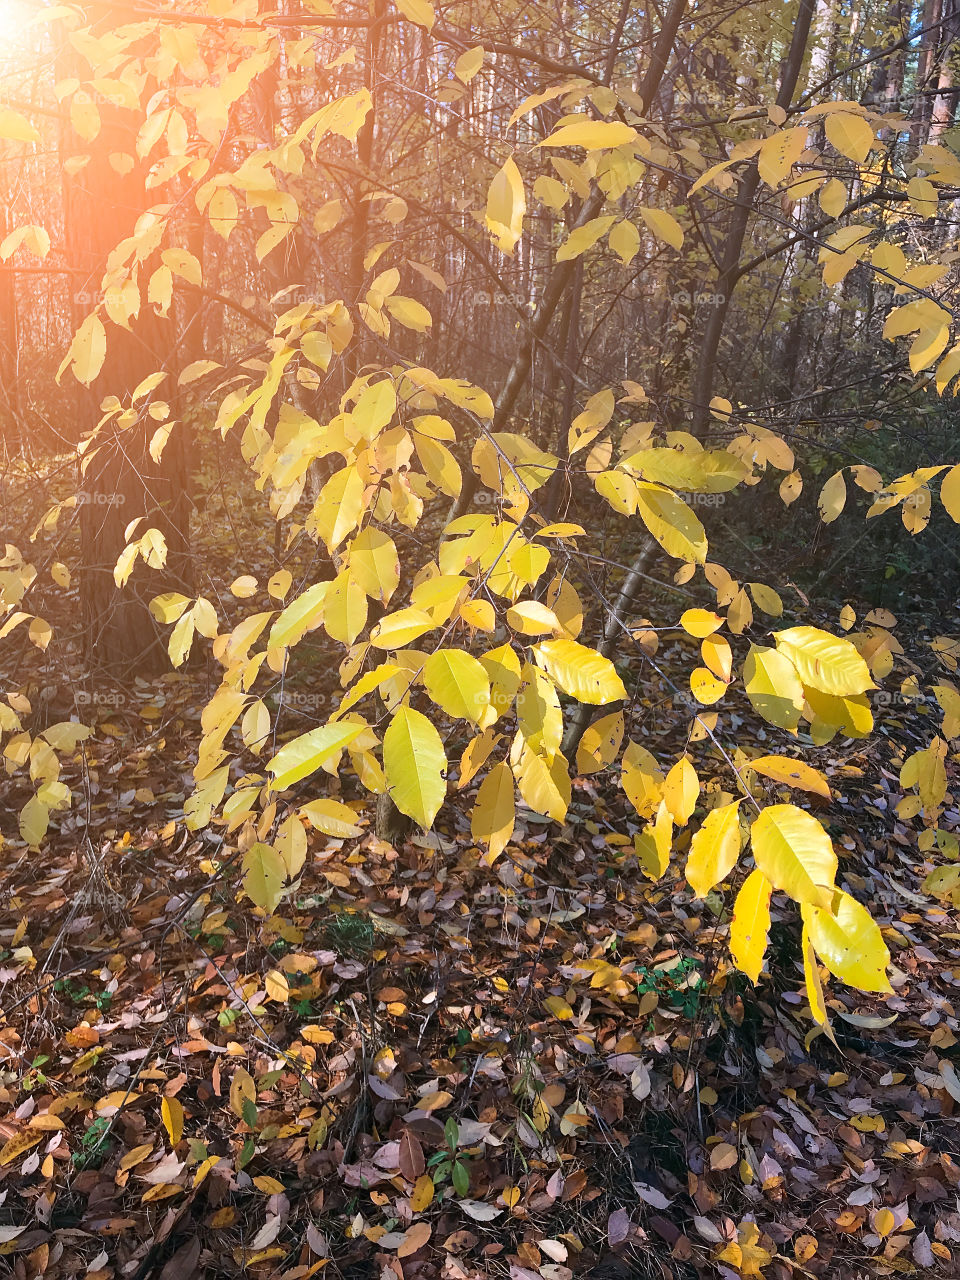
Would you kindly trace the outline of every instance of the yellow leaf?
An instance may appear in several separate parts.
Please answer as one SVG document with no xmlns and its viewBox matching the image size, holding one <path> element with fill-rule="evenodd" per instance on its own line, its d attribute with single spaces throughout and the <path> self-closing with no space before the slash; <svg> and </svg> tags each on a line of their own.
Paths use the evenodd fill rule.
<svg viewBox="0 0 960 1280">
<path fill-rule="evenodd" d="M 301 1038 L 311 1044 L 322 1045 L 333 1043 L 335 1039 L 334 1034 L 327 1028 L 316 1025 L 309 1025 L 302 1028 L 300 1032 Z"/>
<path fill-rule="evenodd" d="M 752 824 L 751 842 L 756 864 L 775 887 L 787 893 L 798 902 L 829 908 L 837 867 L 837 859 L 830 838 L 815 817 L 793 805 L 785 804 L 766 807 Z"/>
<path fill-rule="evenodd" d="M 385 604 L 396 591 L 400 578 L 400 565 L 396 545 L 386 533 L 368 526 L 359 532 L 350 544 L 349 553 L 349 567 L 352 575 L 369 597 Z"/>
<path fill-rule="evenodd" d="M 230 587 L 231 594 L 240 599 L 244 599 L 252 597 L 256 592 L 258 588 L 258 583 L 256 578 L 251 575 L 248 574 L 240 576 L 233 581 Z"/>
<path fill-rule="evenodd" d="M 841 154 L 858 163 L 865 161 L 874 143 L 874 132 L 868 121 L 861 116 L 848 112 L 841 111 L 828 114 L 825 123 L 826 138 Z"/>
<path fill-rule="evenodd" d="M 555 147 L 576 146 L 591 150 L 603 149 L 617 147 L 636 139 L 638 131 L 624 123 L 586 119 L 562 126 L 538 145 L 542 147 Z"/>
<path fill-rule="evenodd" d="M 819 772 L 804 762 L 792 758 L 780 756 L 763 756 L 749 762 L 749 767 L 769 778 L 782 783 L 816 793 L 826 799 L 831 800 L 831 792 L 828 784 Z"/>
<path fill-rule="evenodd" d="M 658 880 L 664 875 L 668 867 L 672 845 L 672 819 L 664 801 L 660 801 L 655 822 L 647 824 L 642 832 L 634 837 L 634 844 L 642 870 L 653 880 Z"/>
<path fill-rule="evenodd" d="M 627 698 L 626 690 L 612 663 L 596 651 L 568 638 L 540 642 L 533 646 L 533 655 L 536 661 L 550 676 L 564 693 L 582 703 L 601 705 Z"/>
<path fill-rule="evenodd" d="M 564 629 L 553 611 L 540 601 L 528 600 L 519 602 L 507 610 L 506 621 L 517 634 L 533 636 L 547 634 L 557 635 L 562 633 Z"/>
<path fill-rule="evenodd" d="M 612 390 L 607 389 L 599 392 L 590 397 L 583 411 L 573 419 L 568 434 L 568 455 L 572 456 L 581 449 L 589 445 L 606 426 L 612 417 L 615 406 L 615 398 Z"/>
<path fill-rule="evenodd" d="M 815 1022 L 827 1029 L 832 1039 L 832 1034 L 829 1030 L 829 1020 L 826 1008 L 820 976 L 807 925 L 804 923 L 802 934 L 802 949 L 804 964 L 805 984 L 811 1012 Z"/>
<path fill-rule="evenodd" d="M 362 828 L 357 825 L 357 815 L 354 809 L 339 801 L 325 798 L 308 802 L 300 807 L 299 812 L 308 818 L 314 828 L 332 837 L 341 839 L 355 837 L 362 834 Z"/>
<path fill-rule="evenodd" d="M 948 470 L 941 483 L 940 492 L 940 499 L 945 509 L 955 523 L 960 524 L 960 463 Z"/>
<path fill-rule="evenodd" d="M 745 691 L 755 711 L 770 723 L 791 731 L 796 730 L 804 703 L 804 690 L 796 669 L 789 659 L 776 649 L 752 645 L 744 665 Z"/>
<path fill-rule="evenodd" d="M 790 660 L 804 685 L 809 686 L 831 696 L 842 697 L 861 694 L 875 687 L 867 665 L 852 642 L 811 626 L 798 626 L 774 634 L 774 638 L 778 651 Z"/>
<path fill-rule="evenodd" d="M 437 625 L 430 614 L 421 609 L 410 607 L 398 611 L 383 618 L 370 634 L 371 643 L 377 647 L 387 649 L 398 649 L 403 648 Z"/>
<path fill-rule="evenodd" d="M 707 540 L 702 524 L 692 510 L 678 495 L 661 486 L 652 483 L 635 481 L 637 509 L 647 529 L 668 554 L 680 560 L 702 563 L 706 560 Z"/>
<path fill-rule="evenodd" d="M 421 713 L 409 707 L 401 707 L 394 715 L 384 735 L 383 746 L 384 771 L 391 796 L 398 809 L 425 829 L 430 828 L 443 802 L 446 791 L 445 773 L 447 762 L 440 736 L 430 721 Z"/>
<path fill-rule="evenodd" d="M 739 817 L 740 800 L 712 809 L 692 839 L 685 872 L 686 877 L 697 897 L 704 897 L 731 872 L 738 859 L 742 844 Z"/>
<path fill-rule="evenodd" d="M 571 787 L 567 763 L 560 751 L 551 760 L 545 760 L 522 741 L 522 734 L 517 734 L 520 741 L 519 757 L 513 765 L 514 772 L 521 795 L 530 808 L 560 823 L 565 819 L 571 796 Z"/>
<path fill-rule="evenodd" d="M 896 1225 L 896 1218 L 893 1212 L 888 1208 L 884 1207 L 877 1211 L 873 1220 L 873 1225 L 875 1232 L 883 1238 L 890 1234 L 894 1229 Z"/>
<path fill-rule="evenodd" d="M 10 141 L 37 142 L 41 140 L 39 132 L 27 119 L 15 111 L 5 107 L 0 109 L 0 139 Z"/>
<path fill-rule="evenodd" d="M 206 207 L 206 212 L 213 230 L 225 240 L 228 240 L 237 222 L 239 212 L 236 198 L 231 190 L 226 187 L 218 187 L 213 193 Z"/>
<path fill-rule="evenodd" d="M 218 1155 L 212 1155 L 205 1158 L 198 1166 L 195 1172 L 193 1180 L 193 1187 L 196 1188 L 201 1185 L 211 1170 L 219 1161 L 222 1157 Z"/>
<path fill-rule="evenodd" d="M 397 7 L 404 16 L 429 31 L 433 27 L 435 20 L 435 12 L 432 4 L 427 0 L 396 0 Z"/>
<path fill-rule="evenodd" d="M 253 1182 L 257 1189 L 266 1195 L 276 1195 L 284 1193 L 286 1188 L 281 1181 L 273 1177 L 266 1175 L 261 1175 L 253 1178 Z"/>
<path fill-rule="evenodd" d="M 699 779 L 695 769 L 688 759 L 684 755 L 669 771 L 663 784 L 663 799 L 669 812 L 676 823 L 681 826 L 686 825 L 694 810 L 701 789 Z"/>
<path fill-rule="evenodd" d="M 687 609 L 681 616 L 680 623 L 684 630 L 693 637 L 702 639 L 710 635 L 723 625 L 724 620 L 720 615 L 701 608 Z"/>
<path fill-rule="evenodd" d="M 46 257 L 50 249 L 50 240 L 49 233 L 41 225 L 29 224 L 18 228 L 11 232 L 0 244 L 0 261 L 7 261 L 21 246 L 42 260 Z"/>
<path fill-rule="evenodd" d="M 718 678 L 706 668 L 698 667 L 691 672 L 689 680 L 691 691 L 696 699 L 704 706 L 711 706 L 727 693 L 728 683 Z"/>
<path fill-rule="evenodd" d="M 238 1118 L 243 1119 L 245 1102 L 256 1102 L 256 1085 L 253 1079 L 243 1066 L 238 1066 L 234 1072 L 231 1082 L 229 1097 L 231 1110 Z"/>
<path fill-rule="evenodd" d="M 182 1138 L 184 1125 L 184 1111 L 181 1103 L 175 1098 L 164 1097 L 161 1102 L 161 1117 L 172 1147 L 176 1147 Z"/>
<path fill-rule="evenodd" d="M 593 247 L 612 225 L 616 219 L 611 215 L 595 218 L 574 229 L 557 251 L 556 258 L 558 262 L 576 259 Z"/>
<path fill-rule="evenodd" d="M 574 1014 L 574 1010 L 568 1002 L 561 997 L 552 995 L 544 998 L 544 1007 L 556 1018 L 561 1021 L 571 1020 Z"/>
<path fill-rule="evenodd" d="M 782 617 L 783 609 L 783 602 L 778 593 L 771 588 L 761 583 L 748 583 L 750 592 L 759 607 L 771 617 Z"/>
<path fill-rule="evenodd" d="M 624 732 L 624 717 L 622 712 L 615 712 L 609 715 L 601 717 L 591 723 L 584 732 L 577 749 L 577 773 L 582 774 L 591 774 L 607 766 L 615 760 L 620 748 Z"/>
<path fill-rule="evenodd" d="M 417 1100 L 417 1109 L 429 1112 L 447 1107 L 453 1100 L 453 1096 L 449 1091 L 441 1090 L 424 1095 Z"/>
<path fill-rule="evenodd" d="M 636 256 L 640 248 L 640 237 L 636 226 L 627 219 L 614 224 L 608 235 L 608 245 L 620 258 L 623 265 L 629 265 Z"/>
<path fill-rule="evenodd" d="M 347 646 L 352 645 L 366 624 L 368 613 L 367 596 L 363 588 L 355 578 L 350 568 L 342 570 L 330 585 L 324 599 L 323 626 L 329 636 Z"/>
<path fill-rule="evenodd" d="M 846 489 L 842 469 L 834 474 L 824 485 L 818 498 L 818 508 L 822 519 L 825 524 L 831 523 L 839 517 L 843 510 L 846 499 Z"/>
<path fill-rule="evenodd" d="M 786 178 L 806 147 L 808 130 L 807 126 L 800 126 L 787 130 L 775 132 L 763 141 L 757 156 L 758 171 L 762 180 L 775 189 Z"/>
<path fill-rule="evenodd" d="M 43 1140 L 45 1132 L 26 1130 L 10 1138 L 0 1150 L 0 1166 L 9 1164 Z"/>
<path fill-rule="evenodd" d="M 435 1192 L 435 1186 L 429 1174 L 423 1173 L 417 1180 L 410 1196 L 410 1208 L 415 1213 L 422 1213 L 432 1203 Z"/>
<path fill-rule="evenodd" d="M 271 970 L 265 976 L 265 989 L 267 998 L 284 1004 L 289 996 L 289 987 L 286 977 L 277 970 Z"/>
<path fill-rule="evenodd" d="M 417 332 L 425 332 L 433 325 L 432 317 L 428 309 L 417 300 L 399 295 L 392 295 L 385 300 L 386 307 L 392 317 L 401 325 Z"/>
<path fill-rule="evenodd" d="M 76 333 L 66 356 L 59 369 L 57 377 L 58 381 L 66 367 L 71 366 L 76 379 L 83 384 L 89 386 L 101 371 L 106 355 L 106 334 L 103 323 L 96 314 L 89 314 L 82 323 Z"/>
<path fill-rule="evenodd" d="M 503 762 L 496 764 L 481 784 L 471 816 L 471 834 L 474 841 L 489 845 L 486 861 L 491 864 L 500 856 L 512 836 L 515 822 L 514 778 L 508 765 Z"/>
<path fill-rule="evenodd" d="M 836 178 L 831 178 L 821 189 L 818 197 L 821 210 L 830 218 L 835 218 L 839 216 L 847 203 L 847 189 L 844 183 Z"/>
<path fill-rule="evenodd" d="M 748 975 L 755 985 L 758 980 L 762 969 L 770 925 L 770 901 L 772 886 L 761 870 L 755 869 L 747 878 L 737 895 L 730 927 L 730 950 L 734 963 L 738 969 Z"/>
<path fill-rule="evenodd" d="M 286 866 L 280 854 L 267 843 L 257 842 L 245 853 L 243 863 L 243 877 L 244 891 L 254 904 L 269 914 L 273 912 L 283 895 L 286 878 Z"/>
<path fill-rule="evenodd" d="M 712 1170 L 719 1171 L 728 1169 L 737 1163 L 738 1159 L 737 1149 L 732 1144 L 720 1142 L 712 1147 L 710 1158 L 710 1166 Z"/>
<path fill-rule="evenodd" d="M 645 748 L 630 740 L 622 760 L 621 785 L 639 815 L 645 818 L 652 817 L 661 799 L 664 780 L 664 776 L 652 754 Z"/>
<path fill-rule="evenodd" d="M 641 207 L 638 211 L 641 217 L 655 236 L 677 250 L 681 249 L 684 241 L 684 232 L 678 221 L 666 210 L 648 207 Z"/>
<path fill-rule="evenodd" d="M 803 905 L 802 914 L 812 944 L 821 960 L 835 977 L 861 990 L 888 993 L 892 990 L 886 972 L 891 959 L 879 928 L 865 908 L 847 893 L 839 892 L 831 910 Z"/>
<path fill-rule="evenodd" d="M 482 67 L 485 55 L 485 51 L 483 45 L 477 45 L 459 56 L 454 66 L 454 75 L 465 84 L 476 75 Z"/>
<path fill-rule="evenodd" d="M 487 199 L 485 223 L 488 230 L 501 252 L 510 255 L 521 237 L 526 204 L 523 182 L 519 169 L 513 159 L 509 158 L 498 172 L 490 186 Z"/>
<path fill-rule="evenodd" d="M 147 1158 L 153 1152 L 154 1148 L 152 1141 L 144 1144 L 139 1145 L 126 1153 L 119 1163 L 119 1167 L 121 1171 L 125 1171 L 136 1166 Z"/>
</svg>

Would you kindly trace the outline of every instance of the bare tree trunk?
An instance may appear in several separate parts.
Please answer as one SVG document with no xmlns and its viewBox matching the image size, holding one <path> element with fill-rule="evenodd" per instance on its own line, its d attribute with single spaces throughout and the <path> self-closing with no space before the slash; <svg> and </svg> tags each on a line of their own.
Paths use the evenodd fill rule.
<svg viewBox="0 0 960 1280">
<path fill-rule="evenodd" d="M 162 384 L 156 393 L 147 394 L 134 408 L 137 417 L 128 425 L 106 424 L 85 456 L 80 496 L 80 528 L 83 564 L 79 578 L 86 653 L 95 664 L 125 672 L 155 672 L 165 668 L 166 658 L 147 606 L 153 596 L 189 580 L 187 453 L 185 434 L 175 426 L 158 462 L 150 456 L 149 445 L 159 424 L 147 413 L 150 402 L 174 391 Z M 92 311 L 103 294 L 104 267 L 111 252 L 131 232 L 150 202 L 145 186 L 145 167 L 136 162 L 135 134 L 120 109 L 100 103 L 101 131 L 91 140 L 64 138 L 65 156 L 87 151 L 89 159 L 74 174 L 65 169 L 64 220 L 69 263 L 75 270 L 74 320 L 78 322 Z M 140 268 L 137 282 L 141 297 L 139 313 L 124 327 L 104 318 L 108 349 L 100 374 L 79 397 L 82 427 L 89 432 L 97 427 L 104 398 L 115 395 L 128 410 L 132 393 L 148 374 L 172 367 L 175 351 L 173 320 L 160 317 L 146 300 L 148 269 Z M 123 590 L 117 588 L 113 575 L 129 522 L 142 517 L 136 536 L 153 527 L 167 540 L 167 564 L 163 573 L 139 565 Z M 120 155 L 135 161 L 122 175 L 109 157 Z"/>
<path fill-rule="evenodd" d="M 746 232 L 760 180 L 756 162 L 752 162 L 740 180 L 734 209 L 722 254 L 720 267 L 714 289 L 714 301 L 708 314 L 692 388 L 693 412 L 693 429 L 696 434 L 703 434 L 709 420 L 709 406 L 713 397 L 718 354 L 733 292 L 740 277 L 738 271 Z M 784 109 L 791 105 L 802 67 L 815 6 L 814 0 L 800 0 L 799 10 L 777 97 L 777 105 Z"/>
</svg>

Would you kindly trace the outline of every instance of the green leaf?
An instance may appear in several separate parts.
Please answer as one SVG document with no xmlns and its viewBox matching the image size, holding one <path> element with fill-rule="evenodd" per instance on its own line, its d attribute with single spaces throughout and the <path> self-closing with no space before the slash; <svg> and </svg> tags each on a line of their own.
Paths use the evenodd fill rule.
<svg viewBox="0 0 960 1280">
<path fill-rule="evenodd" d="M 282 790 L 319 769 L 358 736 L 362 730 L 362 725 L 348 721 L 323 725 L 287 743 L 267 765 L 267 769 L 275 775 L 273 785 L 278 790 Z"/>
<path fill-rule="evenodd" d="M 321 624 L 325 599 L 332 584 L 328 580 L 310 586 L 286 606 L 273 623 L 267 642 L 269 648 L 282 647 L 289 647 L 298 643 L 305 633 Z"/>
<path fill-rule="evenodd" d="M 245 854 L 243 860 L 243 889 L 252 901 L 269 915 L 275 910 L 283 895 L 286 875 L 286 868 L 282 857 L 273 847 L 265 843 L 257 842 Z"/>
<path fill-rule="evenodd" d="M 751 843 L 756 864 L 776 888 L 790 895 L 795 901 L 828 908 L 831 902 L 837 866 L 837 859 L 830 838 L 817 819 L 790 803 L 766 807 L 752 824 Z"/>
<path fill-rule="evenodd" d="M 459 1196 L 464 1197 L 468 1195 L 470 1187 L 470 1179 L 468 1170 L 465 1164 L 459 1161 L 453 1163 L 452 1174 L 452 1180 L 455 1191 Z"/>
<path fill-rule="evenodd" d="M 433 724 L 421 713 L 409 707 L 402 707 L 394 715 L 384 735 L 383 748 L 384 771 L 393 801 L 398 809 L 425 829 L 430 828 L 445 798 L 446 782 L 444 775 L 447 763 L 441 739 Z"/>
<path fill-rule="evenodd" d="M 465 719 L 480 724 L 490 704 L 490 686 L 486 671 L 478 660 L 463 650 L 440 649 L 426 660 L 423 670 L 423 682 L 432 700 L 454 719 Z"/>
</svg>

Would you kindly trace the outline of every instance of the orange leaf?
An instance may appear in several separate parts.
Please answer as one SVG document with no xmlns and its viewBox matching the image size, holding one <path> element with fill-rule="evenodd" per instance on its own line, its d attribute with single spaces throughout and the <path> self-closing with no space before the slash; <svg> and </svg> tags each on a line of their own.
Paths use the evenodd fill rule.
<svg viewBox="0 0 960 1280">
<path fill-rule="evenodd" d="M 426 1244 L 432 1233 L 432 1226 L 428 1223 L 420 1221 L 411 1226 L 405 1233 L 402 1241 L 397 1250 L 398 1258 L 409 1256 L 415 1253 Z"/>
</svg>

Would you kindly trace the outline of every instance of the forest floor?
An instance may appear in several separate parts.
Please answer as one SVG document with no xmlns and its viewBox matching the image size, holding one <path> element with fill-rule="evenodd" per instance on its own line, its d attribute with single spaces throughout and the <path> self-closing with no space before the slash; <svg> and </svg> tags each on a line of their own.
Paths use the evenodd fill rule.
<svg viewBox="0 0 960 1280">
<path fill-rule="evenodd" d="M 185 827 L 201 710 L 219 677 L 202 663 L 154 681 L 123 684 L 72 680 L 71 591 L 52 602 L 47 675 L 16 671 L 35 704 L 38 729 L 79 712 L 95 729 L 83 756 L 64 763 L 74 808 L 61 815 L 40 853 L 11 841 L 0 859 L 0 1270 L 21 1280 L 856 1280 L 885 1275 L 960 1276 L 960 915 L 922 892 L 925 876 L 943 855 L 919 850 L 917 822 L 897 819 L 905 756 L 928 744 L 923 705 L 907 705 L 897 692 L 903 671 L 876 697 L 877 724 L 872 737 L 802 750 L 830 781 L 832 801 L 805 797 L 827 825 L 840 858 L 840 884 L 868 904 L 879 921 L 894 964 L 887 998 L 833 985 L 827 998 L 836 1041 L 811 1036 L 796 915 L 776 896 L 767 971 L 757 987 L 731 970 L 725 944 L 732 896 L 697 902 L 675 868 L 653 885 L 638 868 L 631 835 L 641 826 L 615 777 L 607 771 L 575 781 L 568 823 L 560 830 L 523 810 L 510 847 L 492 868 L 472 841 L 455 795 L 432 833 L 392 846 L 374 835 L 372 805 L 361 813 L 362 836 L 341 840 L 310 834 L 310 851 L 297 888 L 267 921 L 245 899 L 236 834 L 216 824 L 196 834 Z M 690 715 L 662 679 L 639 674 L 627 732 L 662 759 L 676 758 L 689 739 Z M 301 733 L 335 692 L 334 662 L 303 642 L 308 665 L 279 731 Z M 721 726 L 730 744 L 771 750 L 771 733 L 741 698 Z M 241 544 L 268 549 L 273 533 L 234 528 L 240 505 L 225 502 L 239 555 L 226 559 L 267 580 L 275 565 L 239 560 Z M 659 669 L 685 686 L 690 654 L 668 644 L 657 655 Z M 211 513 L 198 552 L 223 564 L 225 523 Z M 32 790 L 17 775 L 4 781 L 3 805 L 10 826 Z M 941 830 L 960 832 L 955 761 Z M 706 739 L 689 747 L 697 763 L 723 767 Z M 297 799 L 336 789 L 325 774 Z M 223 626 L 227 584 L 214 596 Z"/>
<path fill-rule="evenodd" d="M 0 1270 L 18 1277 L 165 1280 L 226 1276 L 403 1280 L 665 1277 L 960 1275 L 960 1029 L 960 919 L 921 892 L 928 863 L 895 810 L 902 757 L 923 744 L 891 705 L 865 743 L 836 742 L 806 755 L 826 773 L 835 799 L 817 802 L 841 858 L 840 882 L 870 904 L 892 953 L 894 995 L 868 998 L 835 984 L 829 1002 L 837 1046 L 821 1035 L 810 1042 L 796 919 L 777 910 L 768 971 L 756 989 L 723 962 L 726 918 L 716 901 L 696 904 L 680 878 L 650 884 L 639 870 L 629 834 L 640 825 L 621 790 L 604 773 L 577 781 L 568 823 L 560 832 L 526 812 L 505 857 L 486 867 L 454 805 L 435 833 L 392 847 L 371 832 L 347 841 L 315 836 L 297 891 L 265 922 L 240 894 L 237 847 L 222 827 L 194 836 L 181 822 L 208 674 L 191 671 L 99 693 L 76 805 L 38 855 L 7 846 L 0 874 Z M 636 702 L 630 731 L 656 753 L 682 750 L 687 721 L 661 713 L 656 689 Z M 748 717 L 735 725 L 739 741 L 763 742 L 764 728 Z"/>
</svg>

